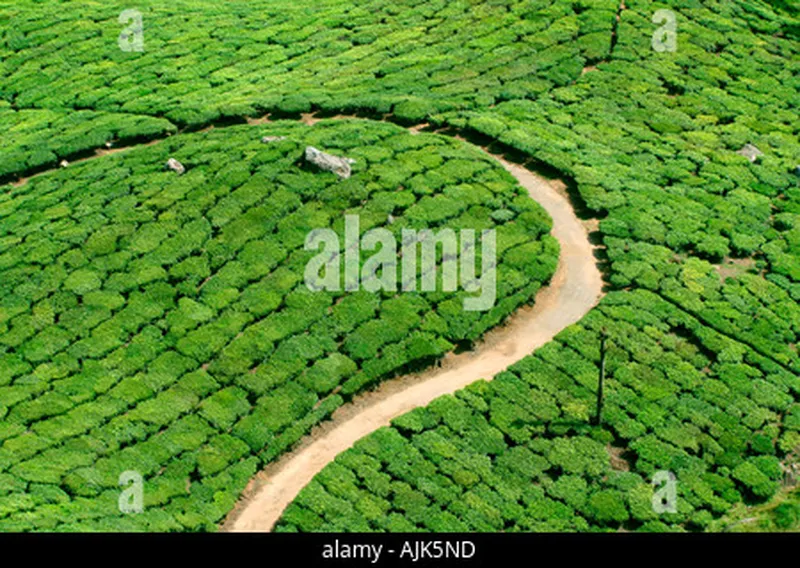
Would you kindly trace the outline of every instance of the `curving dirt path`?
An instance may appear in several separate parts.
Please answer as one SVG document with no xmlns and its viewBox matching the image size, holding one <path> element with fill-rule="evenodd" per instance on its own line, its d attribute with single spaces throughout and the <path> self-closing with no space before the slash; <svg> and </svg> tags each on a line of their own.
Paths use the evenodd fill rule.
<svg viewBox="0 0 800 568">
<path fill-rule="evenodd" d="M 601 299 L 603 283 L 587 235 L 587 229 L 576 216 L 567 198 L 558 191 L 555 185 L 523 168 L 494 156 L 528 192 L 530 196 L 544 207 L 553 220 L 552 235 L 559 241 L 561 249 L 558 267 L 549 285 L 537 294 L 534 306 L 519 309 L 505 325 L 488 333 L 476 350 L 446 357 L 442 367 L 424 373 L 387 381 L 375 390 L 359 396 L 351 403 L 337 409 L 329 421 L 319 426 L 296 448 L 269 465 L 252 479 L 236 507 L 221 526 L 221 530 L 235 532 L 270 531 L 302 488 L 333 459 L 360 439 L 413 408 L 426 405 L 441 395 L 452 393 L 480 379 L 489 380 L 551 339 L 561 330 L 582 318 Z"/>
</svg>

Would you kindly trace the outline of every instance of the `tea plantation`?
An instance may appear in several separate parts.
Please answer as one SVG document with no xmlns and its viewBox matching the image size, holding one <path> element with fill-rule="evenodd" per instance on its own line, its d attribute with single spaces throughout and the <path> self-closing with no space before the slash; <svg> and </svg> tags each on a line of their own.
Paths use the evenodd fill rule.
<svg viewBox="0 0 800 568">
<path fill-rule="evenodd" d="M 307 126 L 291 122 L 262 127 L 241 126 L 173 137 L 161 143 L 77 164 L 1 193 L 0 376 L 0 439 L 0 530 L 208 530 L 228 512 L 249 478 L 355 393 L 388 376 L 426 364 L 462 343 L 469 343 L 527 301 L 553 273 L 559 251 L 546 214 L 502 168 L 482 152 L 456 140 L 429 134 L 413 135 L 397 125 L 356 120 Z M 342 236 L 343 214 L 359 215 L 362 230 L 385 225 L 400 241 L 403 228 L 497 229 L 497 304 L 488 311 L 463 311 L 463 292 L 316 292 L 307 288 L 303 270 L 317 251 L 303 248 L 310 230 L 331 227 Z M 295 164 L 308 143 L 356 158 L 354 176 L 345 180 Z M 138 471 L 148 483 L 143 515 L 123 515 L 117 506 L 119 476 L 126 471 Z M 171 155 L 188 169 L 182 177 L 162 167 Z M 259 141 L 263 134 L 287 137 L 268 145 Z M 493 219 L 503 211 L 501 226 Z"/>
<path fill-rule="evenodd" d="M 339 456 L 312 481 L 285 512 L 279 530 L 394 531 L 507 531 L 664 530 L 702 529 L 737 504 L 767 499 L 779 489 L 783 475 L 779 457 L 800 444 L 800 405 L 796 404 L 800 378 L 747 346 L 704 326 L 698 319 L 651 292 L 640 290 L 629 293 L 612 292 L 585 320 L 487 384 L 484 380 L 396 419 L 391 428 L 382 428 Z M 596 337 L 604 327 L 609 334 L 608 379 L 602 427 L 592 425 L 599 353 Z M 658 470 L 672 471 L 678 481 L 677 511 L 657 515 L 652 506 L 653 489 L 650 480 Z"/>
<path fill-rule="evenodd" d="M 354 393 L 414 363 L 424 365 L 456 344 L 475 339 L 531 296 L 552 274 L 557 254 L 546 217 L 488 157 L 468 145 L 375 122 L 326 122 L 310 129 L 287 121 L 268 126 L 229 126 L 269 113 L 275 119 L 312 111 L 357 113 L 406 125 L 427 122 L 512 151 L 569 181 L 582 211 L 597 218 L 610 292 L 595 311 L 492 382 L 482 382 L 401 417 L 339 456 L 303 490 L 277 527 L 283 531 L 719 530 L 730 516 L 777 495 L 800 439 L 800 9 L 790 0 L 426 0 L 197 2 L 142 2 L 144 51 L 123 51 L 117 43 L 123 2 L 0 2 L 0 126 L 0 180 L 11 181 L 103 147 L 173 136 L 156 144 L 70 166 L 0 190 L 0 530 L 211 530 L 228 513 L 248 479 Z M 354 210 L 376 226 L 498 227 L 498 309 L 465 315 L 456 295 L 309 294 L 302 284 L 304 234 L 320 225 L 341 229 L 343 212 Z M 306 143 L 358 159 L 349 181 L 301 168 L 296 162 Z M 128 468 L 142 471 L 149 486 L 144 514 L 119 515 L 117 475 Z M 671 470 L 678 480 L 677 512 L 656 513 L 651 505 L 653 474 Z M 604 423 L 592 426 L 601 331 L 609 333 Z M 676 17 L 675 50 L 666 48 L 654 14 L 665 8 Z M 162 169 L 172 155 L 188 166 L 183 177 Z M 288 137 L 270 146 L 258 142 L 265 133 Z M 752 160 L 738 153 L 749 143 L 760 151 Z M 794 526 L 789 520 L 770 520 L 774 529 Z"/>
</svg>

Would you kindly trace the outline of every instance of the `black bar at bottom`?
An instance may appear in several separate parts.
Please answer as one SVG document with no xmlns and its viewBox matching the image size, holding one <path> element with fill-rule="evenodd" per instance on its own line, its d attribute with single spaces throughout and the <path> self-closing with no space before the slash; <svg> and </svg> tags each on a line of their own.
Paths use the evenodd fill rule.
<svg viewBox="0 0 800 568">
<path fill-rule="evenodd" d="M 6 558 L 23 557 L 30 563 L 43 556 L 81 558 L 81 562 L 117 560 L 163 563 L 214 567 L 217 562 L 225 568 L 240 562 L 263 567 L 288 568 L 363 566 L 495 566 L 534 567 L 557 562 L 596 561 L 624 562 L 628 565 L 637 566 L 672 560 L 682 561 L 712 558 L 717 563 L 725 557 L 736 558 L 745 552 L 794 549 L 800 542 L 797 534 L 739 533 L 716 534 L 590 533 L 571 534 L 557 533 L 475 533 L 453 534 L 416 533 L 406 534 L 230 534 L 214 533 L 134 534 L 100 533 L 88 534 L 41 533 L 37 534 L 0 534 L 0 547 Z"/>
</svg>

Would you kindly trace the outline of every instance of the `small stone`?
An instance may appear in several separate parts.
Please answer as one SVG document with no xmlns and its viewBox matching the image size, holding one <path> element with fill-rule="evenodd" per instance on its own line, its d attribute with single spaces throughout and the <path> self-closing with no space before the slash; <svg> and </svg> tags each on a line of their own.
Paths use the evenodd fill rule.
<svg viewBox="0 0 800 568">
<path fill-rule="evenodd" d="M 745 157 L 753 164 L 763 153 L 755 146 L 749 143 L 743 146 L 737 153 Z"/>
<path fill-rule="evenodd" d="M 313 147 L 309 146 L 305 150 L 305 160 L 314 164 L 321 169 L 335 173 L 341 179 L 346 179 L 350 177 L 351 173 L 351 165 L 357 161 L 351 158 L 334 156 L 323 152 Z"/>
<path fill-rule="evenodd" d="M 287 138 L 284 136 L 265 136 L 261 138 L 261 142 L 264 143 L 269 143 L 281 141 L 285 140 Z"/>
<path fill-rule="evenodd" d="M 66 160 L 61 160 L 61 162 L 59 164 L 60 167 L 64 168 L 68 166 L 69 164 L 70 163 Z"/>
<path fill-rule="evenodd" d="M 105 143 L 105 147 L 110 149 L 112 146 L 112 142 L 109 141 Z"/>
<path fill-rule="evenodd" d="M 390 225 L 391 224 L 395 221 L 395 217 L 392 214 L 388 214 L 387 221 Z"/>
<path fill-rule="evenodd" d="M 179 174 L 183 174 L 185 171 L 185 167 L 178 161 L 171 157 L 167 162 L 166 167 L 178 173 Z"/>
</svg>

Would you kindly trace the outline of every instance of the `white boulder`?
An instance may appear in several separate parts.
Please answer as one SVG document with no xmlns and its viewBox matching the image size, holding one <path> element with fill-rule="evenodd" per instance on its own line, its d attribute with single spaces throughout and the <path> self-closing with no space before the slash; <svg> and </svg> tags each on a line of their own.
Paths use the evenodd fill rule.
<svg viewBox="0 0 800 568">
<path fill-rule="evenodd" d="M 173 158 L 170 158 L 167 162 L 166 167 L 171 170 L 177 172 L 179 175 L 185 173 L 185 168 L 180 162 Z"/>
<path fill-rule="evenodd" d="M 315 165 L 321 169 L 335 173 L 341 179 L 349 178 L 351 174 L 351 164 L 357 163 L 355 159 L 344 157 L 340 157 L 325 153 L 313 147 L 309 146 L 305 148 L 305 160 Z"/>
</svg>

